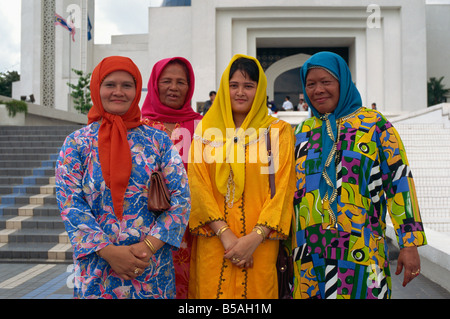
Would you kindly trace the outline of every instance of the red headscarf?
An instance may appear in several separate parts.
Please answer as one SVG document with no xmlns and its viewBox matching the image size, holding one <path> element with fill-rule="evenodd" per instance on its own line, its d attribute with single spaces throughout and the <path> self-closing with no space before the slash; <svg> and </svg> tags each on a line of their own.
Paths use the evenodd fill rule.
<svg viewBox="0 0 450 319">
<path fill-rule="evenodd" d="M 127 137 L 127 130 L 137 127 L 141 125 L 140 119 L 141 115 L 139 104 L 142 88 L 142 78 L 139 69 L 129 58 L 116 56 L 112 56 L 104 59 L 94 70 L 92 75 L 90 87 L 93 106 L 88 114 L 89 124 L 101 120 L 102 121 L 99 131 L 98 141 L 99 157 L 103 176 L 106 184 L 111 190 L 114 212 L 118 219 L 121 220 L 123 215 L 123 208 L 124 196 L 129 183 L 129 179 L 131 174 L 132 164 L 131 153 Z M 136 96 L 126 114 L 120 116 L 109 113 L 105 111 L 101 101 L 100 92 L 100 87 L 105 77 L 116 71 L 124 71 L 133 76 L 136 84 Z"/>
<path fill-rule="evenodd" d="M 148 85 L 148 93 L 142 108 L 142 116 L 151 120 L 158 121 L 164 123 L 180 123 L 181 127 L 187 128 L 191 133 L 191 137 L 194 132 L 194 120 L 201 120 L 202 116 L 193 110 L 191 104 L 191 100 L 194 92 L 195 84 L 195 78 L 192 66 L 187 59 L 180 57 L 174 57 L 161 60 L 154 65 Z M 164 69 L 168 63 L 175 60 L 179 61 L 187 67 L 188 71 L 189 88 L 187 93 L 185 102 L 182 108 L 178 110 L 175 110 L 161 103 L 159 98 L 158 81 Z"/>
</svg>

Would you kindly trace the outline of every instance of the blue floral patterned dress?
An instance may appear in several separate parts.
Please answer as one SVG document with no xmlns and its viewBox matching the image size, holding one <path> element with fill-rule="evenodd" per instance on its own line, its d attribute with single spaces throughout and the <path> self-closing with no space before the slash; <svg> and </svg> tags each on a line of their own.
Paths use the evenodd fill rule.
<svg viewBox="0 0 450 319">
<path fill-rule="evenodd" d="M 104 184 L 98 152 L 98 133 L 100 124 L 96 122 L 81 129 L 68 136 L 60 152 L 56 167 L 56 195 L 62 218 L 74 249 L 75 279 L 74 298 L 175 298 L 175 279 L 172 255 L 172 250 L 179 247 L 188 222 L 190 211 L 190 193 L 185 169 L 181 158 L 167 135 L 160 131 L 147 126 L 141 126 L 128 131 L 128 137 L 132 158 L 132 170 L 129 184 L 125 195 L 123 220 L 119 221 L 114 214 L 110 189 Z M 123 280 L 113 271 L 107 262 L 95 253 L 110 244 L 119 245 L 130 245 L 141 242 L 149 234 L 166 243 L 152 258 L 150 265 L 136 280 Z M 148 184 L 150 172 L 161 169 L 171 194 L 171 209 L 163 213 L 158 217 L 147 209 Z"/>
</svg>

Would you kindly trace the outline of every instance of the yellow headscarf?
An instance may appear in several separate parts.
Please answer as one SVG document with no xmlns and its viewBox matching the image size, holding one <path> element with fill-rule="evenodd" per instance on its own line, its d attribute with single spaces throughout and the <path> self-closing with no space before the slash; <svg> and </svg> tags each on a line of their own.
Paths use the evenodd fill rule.
<svg viewBox="0 0 450 319">
<path fill-rule="evenodd" d="M 220 154 L 216 161 L 215 183 L 220 193 L 227 197 L 229 195 L 228 202 L 236 202 L 242 195 L 245 183 L 245 146 L 259 139 L 261 131 L 260 129 L 266 129 L 277 119 L 268 115 L 267 98 L 267 79 L 259 62 L 256 58 L 243 55 L 235 55 L 222 75 L 221 83 L 213 104 L 197 128 L 196 133 L 197 137 L 202 138 L 203 143 L 211 145 L 215 148 L 216 154 Z M 259 79 L 256 94 L 250 111 L 241 126 L 237 131 L 233 118 L 229 87 L 230 69 L 233 62 L 240 58 L 246 58 L 254 61 L 259 69 Z M 220 130 L 221 134 L 213 136 L 209 133 L 205 134 L 205 130 L 212 129 Z M 232 189 L 230 197 L 230 183 Z"/>
</svg>

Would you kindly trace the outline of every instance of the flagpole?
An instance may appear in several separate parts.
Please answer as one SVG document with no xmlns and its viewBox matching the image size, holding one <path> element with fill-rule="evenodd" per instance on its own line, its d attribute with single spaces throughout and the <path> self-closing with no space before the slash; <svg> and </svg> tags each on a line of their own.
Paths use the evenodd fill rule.
<svg viewBox="0 0 450 319">
<path fill-rule="evenodd" d="M 74 37 L 75 31 L 75 26 L 72 20 L 72 27 L 70 27 L 66 20 L 59 15 L 55 13 L 55 24 L 60 25 L 67 29 L 70 33 L 69 34 L 69 66 L 68 83 L 71 84 L 72 61 L 72 42 L 73 41 L 75 41 Z M 70 108 L 71 104 L 71 90 L 72 92 L 70 85 L 69 86 L 68 106 L 68 110 Z M 70 20 L 72 16 L 72 12 L 71 11 L 69 18 Z M 73 38 L 71 42 L 71 35 Z"/>
<path fill-rule="evenodd" d="M 72 66 L 71 68 L 72 62 L 72 57 L 71 59 L 72 51 L 72 41 L 71 37 L 72 35 L 71 31 L 68 35 L 69 43 L 69 83 L 72 84 L 71 82 L 71 78 Z M 68 110 L 69 112 L 71 109 L 72 105 L 71 100 L 72 102 L 71 93 L 72 89 L 70 85 L 69 85 Z M 68 20 L 71 19 L 72 13 L 70 13 Z M 75 27 L 73 26 L 72 26 L 73 28 Z"/>
<path fill-rule="evenodd" d="M 71 65 L 71 52 L 72 54 L 71 45 L 71 35 L 69 32 L 68 36 L 69 42 L 69 84 L 72 84 L 71 83 L 71 74 L 72 70 Z M 69 92 L 68 103 L 69 101 L 68 109 L 70 112 L 71 108 L 71 86 L 69 85 Z"/>
</svg>

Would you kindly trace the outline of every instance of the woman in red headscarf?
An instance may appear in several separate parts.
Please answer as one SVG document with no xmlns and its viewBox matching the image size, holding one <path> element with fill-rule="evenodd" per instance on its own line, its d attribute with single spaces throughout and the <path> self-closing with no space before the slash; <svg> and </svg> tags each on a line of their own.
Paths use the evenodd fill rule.
<svg viewBox="0 0 450 319">
<path fill-rule="evenodd" d="M 142 108 L 143 122 L 145 124 L 163 131 L 167 133 L 178 150 L 183 160 L 185 168 L 187 168 L 189 149 L 196 126 L 203 117 L 192 109 L 191 102 L 195 86 L 195 79 L 193 69 L 189 61 L 181 57 L 174 57 L 161 60 L 154 65 L 148 85 L 148 94 Z M 187 231 L 183 239 L 180 249 L 173 252 L 176 278 L 177 299 L 186 299 L 188 289 L 190 253 L 192 242 L 189 232 Z"/>
<path fill-rule="evenodd" d="M 88 125 L 68 136 L 60 152 L 56 169 L 56 196 L 63 220 L 74 250 L 75 277 L 74 294 L 75 298 L 175 298 L 175 275 L 173 269 L 172 250 L 180 246 L 190 213 L 189 189 L 186 175 L 181 158 L 167 135 L 158 130 L 142 125 L 139 103 L 142 86 L 141 74 L 136 66 L 130 59 L 123 57 L 110 57 L 103 60 L 94 70 L 91 81 L 91 93 L 93 106 L 88 115 L 89 121 Z M 171 195 L 171 209 L 160 214 L 147 210 L 149 175 L 156 170 L 162 171 Z"/>
</svg>

